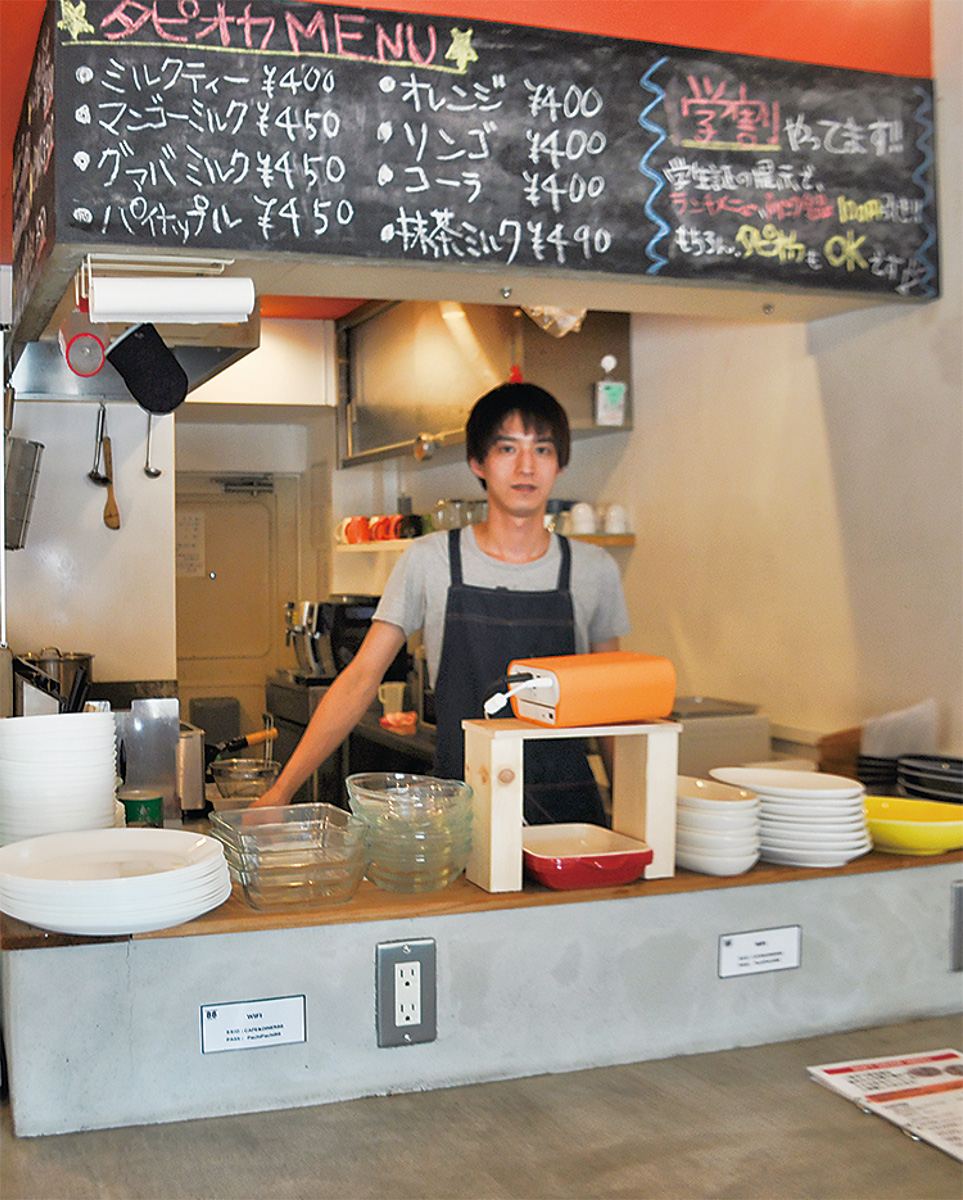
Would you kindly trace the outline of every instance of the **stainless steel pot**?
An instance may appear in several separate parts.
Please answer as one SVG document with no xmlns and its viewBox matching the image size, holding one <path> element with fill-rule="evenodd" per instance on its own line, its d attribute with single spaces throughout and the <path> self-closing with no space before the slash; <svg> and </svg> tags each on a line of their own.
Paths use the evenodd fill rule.
<svg viewBox="0 0 963 1200">
<path fill-rule="evenodd" d="M 25 661 L 32 664 L 57 682 L 61 695 L 65 697 L 70 696 L 75 676 L 82 666 L 85 670 L 88 683 L 92 678 L 92 663 L 93 655 L 80 653 L 62 652 L 57 647 L 45 647 L 40 652 L 28 653 L 19 656 Z"/>
</svg>

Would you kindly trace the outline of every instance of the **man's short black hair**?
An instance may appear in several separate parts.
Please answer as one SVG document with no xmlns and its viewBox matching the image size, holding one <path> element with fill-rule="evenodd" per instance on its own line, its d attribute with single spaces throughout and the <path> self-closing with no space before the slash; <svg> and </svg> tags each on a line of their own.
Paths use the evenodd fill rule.
<svg viewBox="0 0 963 1200">
<path fill-rule="evenodd" d="M 507 383 L 495 387 L 480 398 L 472 408 L 466 426 L 466 458 L 481 464 L 494 443 L 505 420 L 513 413 L 518 413 L 524 428 L 540 437 L 549 437 L 555 448 L 559 466 L 564 469 L 570 458 L 571 439 L 568 419 L 564 409 L 548 391 L 535 385 L 524 383 Z"/>
</svg>

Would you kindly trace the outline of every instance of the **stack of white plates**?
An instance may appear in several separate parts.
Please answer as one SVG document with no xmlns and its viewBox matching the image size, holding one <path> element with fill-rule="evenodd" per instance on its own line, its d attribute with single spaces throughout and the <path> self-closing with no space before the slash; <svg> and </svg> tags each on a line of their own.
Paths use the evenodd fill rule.
<svg viewBox="0 0 963 1200">
<path fill-rule="evenodd" d="M 761 860 L 779 864 L 810 867 L 839 867 L 873 848 L 864 811 L 864 787 L 858 781 L 841 776 L 809 771 L 795 772 L 769 768 L 732 768 L 713 768 L 709 774 L 719 781 L 755 791 L 760 798 Z"/>
<path fill-rule="evenodd" d="M 110 712 L 87 712 L 8 718 L 0 721 L 0 845 L 49 833 L 112 827 L 115 817 L 116 760 L 114 715 Z"/>
<path fill-rule="evenodd" d="M 760 801 L 753 792 L 721 783 L 687 776 L 678 776 L 677 784 L 676 864 L 684 869 L 717 876 L 741 874 L 754 865 L 759 858 L 760 846 Z"/>
<path fill-rule="evenodd" d="M 111 936 L 151 931 L 181 924 L 222 904 L 231 893 L 231 883 L 221 844 L 216 839 L 186 831 L 137 827 L 104 829 L 56 834 L 20 841 L 0 849 L 0 911 L 35 926 L 59 932 L 91 936 Z"/>
</svg>

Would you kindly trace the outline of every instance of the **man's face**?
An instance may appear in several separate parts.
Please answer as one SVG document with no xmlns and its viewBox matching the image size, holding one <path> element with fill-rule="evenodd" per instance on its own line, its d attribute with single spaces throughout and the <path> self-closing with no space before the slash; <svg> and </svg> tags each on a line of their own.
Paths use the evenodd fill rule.
<svg viewBox="0 0 963 1200">
<path fill-rule="evenodd" d="M 470 466 L 474 473 L 486 482 L 489 505 L 515 516 L 527 516 L 543 512 L 555 480 L 561 472 L 556 449 L 550 437 L 525 430 L 522 420 L 518 413 L 511 413 L 504 420 L 483 462 L 472 460 Z"/>
</svg>

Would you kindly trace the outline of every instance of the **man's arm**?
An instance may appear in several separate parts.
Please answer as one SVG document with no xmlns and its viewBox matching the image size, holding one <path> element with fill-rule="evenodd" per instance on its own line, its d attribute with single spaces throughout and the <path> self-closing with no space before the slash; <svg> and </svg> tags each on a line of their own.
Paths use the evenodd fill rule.
<svg viewBox="0 0 963 1200">
<path fill-rule="evenodd" d="M 358 722 L 372 701 L 387 669 L 406 641 L 403 630 L 397 626 L 378 620 L 374 620 L 357 653 L 347 666 L 339 673 L 319 704 L 302 736 L 274 786 L 254 802 L 252 807 L 284 805 L 288 803 L 301 785 L 324 760 L 341 744 Z"/>
</svg>

